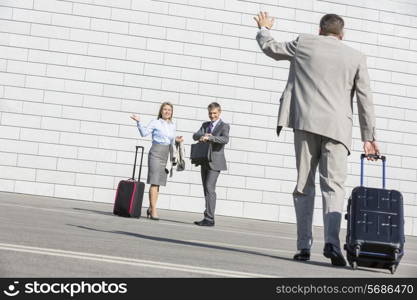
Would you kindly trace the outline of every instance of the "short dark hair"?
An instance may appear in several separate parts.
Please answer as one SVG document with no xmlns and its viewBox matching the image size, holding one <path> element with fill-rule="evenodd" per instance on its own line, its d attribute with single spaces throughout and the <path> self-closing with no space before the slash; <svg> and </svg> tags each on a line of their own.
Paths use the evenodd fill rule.
<svg viewBox="0 0 417 300">
<path fill-rule="evenodd" d="M 326 14 L 321 18 L 320 23 L 320 28 L 323 35 L 328 35 L 330 34 L 339 35 L 343 32 L 344 24 L 344 19 L 339 16 L 335 14 Z"/>
<path fill-rule="evenodd" d="M 217 102 L 213 102 L 209 104 L 207 108 L 208 108 L 209 112 L 210 111 L 214 109 L 219 109 L 217 110 L 221 111 L 221 107 L 220 104 L 217 103 Z"/>
</svg>

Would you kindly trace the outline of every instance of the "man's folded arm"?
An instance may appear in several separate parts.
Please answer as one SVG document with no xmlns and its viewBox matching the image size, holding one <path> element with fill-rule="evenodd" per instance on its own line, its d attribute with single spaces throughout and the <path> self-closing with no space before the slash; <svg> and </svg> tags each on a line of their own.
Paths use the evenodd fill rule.
<svg viewBox="0 0 417 300">
<path fill-rule="evenodd" d="M 228 124 L 224 124 L 225 127 L 222 132 L 222 135 L 218 136 L 212 136 L 214 135 L 209 136 L 208 140 L 211 142 L 221 144 L 227 144 L 229 141 L 229 133 L 230 127 Z"/>
<path fill-rule="evenodd" d="M 194 141 L 198 141 L 203 135 L 204 137 L 204 129 L 203 124 L 198 131 L 193 134 L 193 139 Z"/>
</svg>

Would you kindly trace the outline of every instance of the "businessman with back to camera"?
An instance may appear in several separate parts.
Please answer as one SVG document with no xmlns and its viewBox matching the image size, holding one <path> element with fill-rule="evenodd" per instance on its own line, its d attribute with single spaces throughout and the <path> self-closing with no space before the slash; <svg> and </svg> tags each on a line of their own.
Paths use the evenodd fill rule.
<svg viewBox="0 0 417 300">
<path fill-rule="evenodd" d="M 363 149 L 366 154 L 380 154 L 375 137 L 375 116 L 365 55 L 342 43 L 344 22 L 340 15 L 328 14 L 321 18 L 319 35 L 301 34 L 294 40 L 289 42 L 276 42 L 270 32 L 275 18 L 270 18 L 266 12 L 261 12 L 254 18 L 260 30 L 256 38 L 260 47 L 265 54 L 276 60 L 290 60 L 289 76 L 286 87 L 281 97 L 278 115 L 277 132 L 278 137 L 283 126 L 293 128 L 297 173 L 297 182 L 293 194 L 297 225 L 297 252 L 294 256 L 294 260 L 305 261 L 310 259 L 310 250 L 313 241 L 312 230 L 315 190 L 315 174 L 318 165 L 319 169 L 323 206 L 323 216 L 325 245 L 323 253 L 326 258 L 330 258 L 333 265 L 345 266 L 346 262 L 340 249 L 339 234 L 345 194 L 344 185 L 347 174 L 347 157 L 350 153 L 352 134 L 352 114 L 354 92 L 356 94 Z"/>
</svg>

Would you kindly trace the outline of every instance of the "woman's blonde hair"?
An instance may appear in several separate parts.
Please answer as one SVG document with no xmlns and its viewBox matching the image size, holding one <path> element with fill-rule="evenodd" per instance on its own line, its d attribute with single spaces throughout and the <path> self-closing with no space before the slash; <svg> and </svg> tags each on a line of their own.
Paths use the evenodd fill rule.
<svg viewBox="0 0 417 300">
<path fill-rule="evenodd" d="M 171 117 L 169 119 L 171 122 L 173 115 L 173 104 L 172 104 L 169 102 L 163 102 L 160 107 L 158 115 L 158 119 L 161 119 L 162 117 L 162 112 L 164 107 L 166 106 L 170 106 L 171 108 Z"/>
</svg>

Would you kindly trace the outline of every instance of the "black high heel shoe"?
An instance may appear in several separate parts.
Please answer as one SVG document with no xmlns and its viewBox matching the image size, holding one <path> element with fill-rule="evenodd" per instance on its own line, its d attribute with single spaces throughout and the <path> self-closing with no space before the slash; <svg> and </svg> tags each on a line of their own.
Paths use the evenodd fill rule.
<svg viewBox="0 0 417 300">
<path fill-rule="evenodd" d="M 157 221 L 160 219 L 156 217 L 153 217 L 149 209 L 147 211 L 147 218 L 151 218 L 149 219 Z"/>
</svg>

